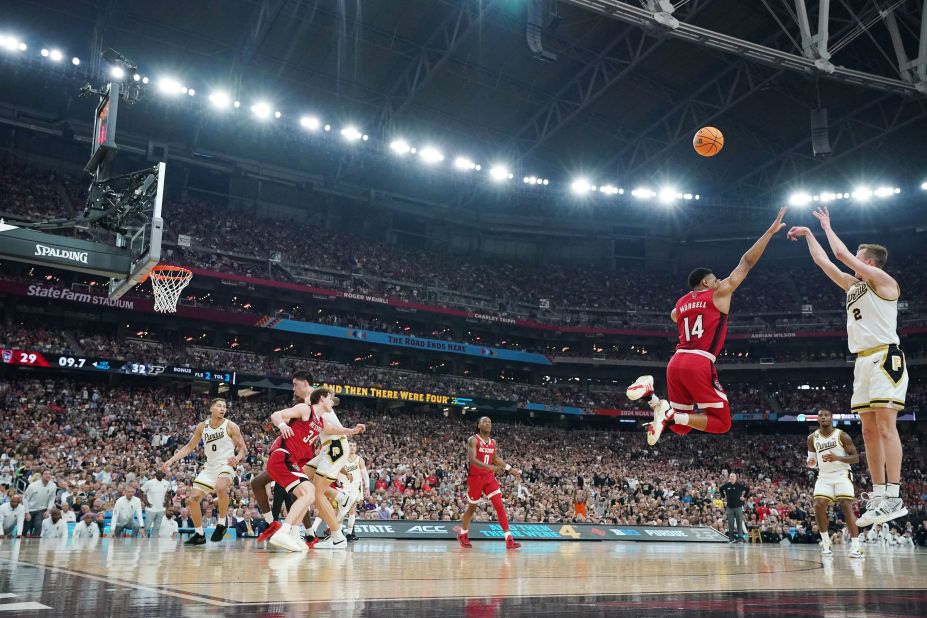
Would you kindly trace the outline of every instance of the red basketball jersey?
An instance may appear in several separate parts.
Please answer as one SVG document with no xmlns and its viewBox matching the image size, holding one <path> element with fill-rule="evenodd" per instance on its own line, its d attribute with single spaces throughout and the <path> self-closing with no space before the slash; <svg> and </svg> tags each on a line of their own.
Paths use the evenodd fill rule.
<svg viewBox="0 0 927 618">
<path fill-rule="evenodd" d="M 301 467 L 316 456 L 315 443 L 322 429 L 322 424 L 313 408 L 311 417 L 307 420 L 293 419 L 288 420 L 289 426 L 295 434 L 283 441 L 279 436 L 271 450 L 282 447 L 278 442 L 282 442 L 282 446 Z"/>
<path fill-rule="evenodd" d="M 679 341 L 675 349 L 696 350 L 706 352 L 716 357 L 720 354 L 724 344 L 727 330 L 727 315 L 719 311 L 713 303 L 714 290 L 690 292 L 681 297 L 677 302 L 675 307 Z"/>
<path fill-rule="evenodd" d="M 478 433 L 472 437 L 476 440 L 477 447 L 476 450 L 476 458 L 482 463 L 488 465 L 493 465 L 496 447 L 496 442 L 491 437 L 488 441 L 484 442 Z M 476 466 L 471 463 L 469 466 L 469 473 L 471 476 L 492 475 L 493 471 L 482 468 Z"/>
</svg>

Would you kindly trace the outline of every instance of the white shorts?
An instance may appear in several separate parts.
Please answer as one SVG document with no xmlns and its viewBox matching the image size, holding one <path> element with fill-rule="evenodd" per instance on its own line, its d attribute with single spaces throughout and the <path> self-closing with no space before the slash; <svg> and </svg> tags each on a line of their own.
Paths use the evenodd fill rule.
<svg viewBox="0 0 927 618">
<path fill-rule="evenodd" d="M 851 400 L 851 408 L 853 412 L 860 413 L 872 410 L 874 408 L 891 408 L 897 410 L 904 410 L 906 393 L 909 379 L 904 354 L 896 345 L 882 346 L 859 353 L 855 361 L 853 393 Z"/>
<path fill-rule="evenodd" d="M 193 482 L 194 487 L 203 490 L 206 494 L 214 491 L 219 478 L 225 476 L 230 479 L 234 479 L 236 475 L 235 470 L 227 464 L 215 467 L 207 466 L 202 469 Z"/>
<path fill-rule="evenodd" d="M 814 498 L 822 497 L 833 503 L 837 501 L 846 499 L 850 500 L 854 500 L 855 496 L 855 492 L 850 471 L 824 475 L 819 475 L 814 488 Z"/>
<path fill-rule="evenodd" d="M 336 481 L 342 469 L 347 461 L 348 451 L 347 439 L 343 437 L 341 438 L 335 438 L 323 444 L 322 451 L 307 464 L 316 474 L 324 477 L 332 481 Z"/>
</svg>

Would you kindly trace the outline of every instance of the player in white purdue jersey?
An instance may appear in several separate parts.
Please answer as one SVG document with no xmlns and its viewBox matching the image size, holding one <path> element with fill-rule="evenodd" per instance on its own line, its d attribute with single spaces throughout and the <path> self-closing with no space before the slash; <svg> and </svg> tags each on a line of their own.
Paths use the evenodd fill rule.
<svg viewBox="0 0 927 618">
<path fill-rule="evenodd" d="M 161 470 L 168 474 L 171 465 L 194 452 L 202 440 L 207 462 L 194 480 L 190 499 L 187 503 L 195 528 L 195 533 L 186 541 L 186 545 L 201 545 L 206 543 L 202 521 L 202 513 L 200 503 L 207 493 L 215 492 L 218 498 L 220 523 L 216 527 L 210 541 L 217 542 L 221 541 L 226 530 L 226 519 L 229 502 L 229 487 L 235 476 L 235 468 L 244 458 L 247 452 L 247 448 L 237 424 L 225 418 L 227 404 L 224 399 L 218 398 L 211 402 L 209 419 L 197 425 L 189 442 L 162 465 Z"/>
<path fill-rule="evenodd" d="M 856 522 L 861 527 L 882 523 L 906 515 L 907 511 L 899 494 L 903 452 L 897 428 L 897 411 L 904 408 L 908 377 L 904 354 L 899 347 L 897 328 L 897 302 L 900 295 L 900 286 L 883 268 L 887 259 L 887 250 L 880 245 L 862 244 L 854 256 L 832 230 L 828 209 L 822 208 L 814 213 L 826 235 L 831 249 L 838 260 L 853 270 L 854 275 L 846 274 L 830 261 L 821 246 L 807 227 L 792 227 L 787 236 L 792 240 L 805 237 L 814 262 L 846 293 L 847 325 L 849 350 L 856 355 L 851 409 L 860 414 L 868 466 L 874 489 L 867 497 L 866 511 Z"/>
<path fill-rule="evenodd" d="M 363 457 L 357 455 L 357 442 L 349 441 L 349 455 L 344 466 L 344 472 L 350 474 L 350 480 L 344 485 L 348 498 L 347 504 L 339 509 L 336 519 L 340 521 L 347 515 L 348 519 L 346 537 L 350 542 L 357 539 L 354 530 L 358 504 L 363 499 L 369 499 L 370 495 L 369 484 L 369 477 Z"/>
<path fill-rule="evenodd" d="M 343 506 L 349 501 L 345 492 L 335 492 L 329 485 L 338 479 L 346 461 L 348 452 L 347 436 L 365 432 L 364 424 L 357 424 L 353 429 L 343 427 L 333 409 L 333 396 L 329 389 L 321 387 L 310 393 L 310 403 L 322 405 L 320 412 L 323 428 L 320 436 L 321 448 L 319 454 L 307 464 L 307 468 L 312 472 L 310 476 L 317 496 L 323 496 L 336 499 L 339 507 Z M 328 526 L 331 536 L 314 544 L 312 539 L 307 540 L 315 549 L 346 549 L 347 541 L 342 531 L 340 520 L 336 520 L 336 511 L 327 500 L 317 498 L 315 505 L 319 516 Z M 317 526 L 311 531 L 314 536 Z"/>
<path fill-rule="evenodd" d="M 808 457 L 807 464 L 810 468 L 818 468 L 818 475 L 814 490 L 814 503 L 817 523 L 821 536 L 822 556 L 832 556 L 827 510 L 830 504 L 838 503 L 844 514 L 851 539 L 850 557 L 861 558 L 864 554 L 860 542 L 859 533 L 853 508 L 853 503 L 855 496 L 850 465 L 859 462 L 859 455 L 851 438 L 844 432 L 834 427 L 831 411 L 823 409 L 818 412 L 819 428 L 807 438 Z"/>
</svg>

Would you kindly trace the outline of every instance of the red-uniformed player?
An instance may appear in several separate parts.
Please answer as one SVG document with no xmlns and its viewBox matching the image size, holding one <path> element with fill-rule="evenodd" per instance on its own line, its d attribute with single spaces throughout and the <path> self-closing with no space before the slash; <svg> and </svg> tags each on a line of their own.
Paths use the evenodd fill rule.
<svg viewBox="0 0 927 618">
<path fill-rule="evenodd" d="M 266 470 L 275 483 L 294 495 L 296 499 L 289 509 L 284 524 L 270 537 L 269 542 L 274 545 L 292 551 L 307 551 L 307 546 L 294 536 L 294 531 L 315 499 L 315 492 L 302 468 L 315 456 L 315 443 L 322 429 L 322 424 L 319 413 L 331 410 L 324 405 L 310 405 L 306 403 L 298 403 L 292 407 L 275 412 L 271 416 L 271 422 L 280 429 L 281 444 L 271 453 L 266 465 Z M 297 398 L 304 399 L 306 394 L 296 392 Z M 321 408 L 317 413 L 316 407 Z"/>
<path fill-rule="evenodd" d="M 497 472 L 509 472 L 520 479 L 522 473 L 503 460 L 497 451 L 496 441 L 490 437 L 492 422 L 489 417 L 483 416 L 478 423 L 479 432 L 468 439 L 467 446 L 469 468 L 467 497 L 468 506 L 462 518 L 461 529 L 457 537 L 462 547 L 468 548 L 472 546 L 468 537 L 469 525 L 478 504 L 484 495 L 489 499 L 496 512 L 498 521 L 505 535 L 507 549 L 516 549 L 521 546 L 512 536 L 509 530 L 508 519 L 503 504 L 500 487 L 495 477 Z"/>
<path fill-rule="evenodd" d="M 654 395 L 653 376 L 642 376 L 628 388 L 627 394 L 630 400 L 645 398 L 653 410 L 655 418 L 648 425 L 648 445 L 655 445 L 667 425 L 674 433 L 685 434 L 694 429 L 711 433 L 725 433 L 730 429 L 731 417 L 728 399 L 718 379 L 714 363 L 724 344 L 732 295 L 761 257 L 772 237 L 786 225 L 782 221 L 786 209 L 782 207 L 772 225 L 741 258 L 739 263 L 726 279 L 721 280 L 708 268 L 696 268 L 689 276 L 688 282 L 692 291 L 679 298 L 670 318 L 677 324 L 679 339 L 675 353 L 667 366 L 667 386 L 669 402 Z"/>
</svg>

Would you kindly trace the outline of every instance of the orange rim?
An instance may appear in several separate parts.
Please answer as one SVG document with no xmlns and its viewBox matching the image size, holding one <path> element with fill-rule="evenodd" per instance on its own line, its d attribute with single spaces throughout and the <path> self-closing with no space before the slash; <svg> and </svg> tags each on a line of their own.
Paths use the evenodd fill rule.
<svg viewBox="0 0 927 618">
<path fill-rule="evenodd" d="M 155 265 L 139 282 L 144 283 L 150 276 L 158 280 L 166 281 L 177 280 L 183 280 L 192 276 L 192 271 L 187 268 L 169 265 Z"/>
</svg>

